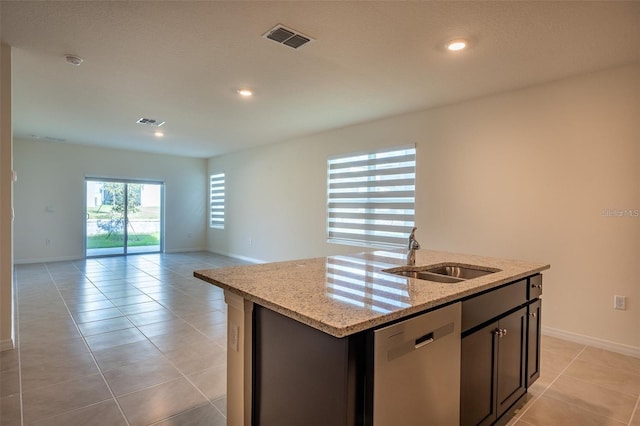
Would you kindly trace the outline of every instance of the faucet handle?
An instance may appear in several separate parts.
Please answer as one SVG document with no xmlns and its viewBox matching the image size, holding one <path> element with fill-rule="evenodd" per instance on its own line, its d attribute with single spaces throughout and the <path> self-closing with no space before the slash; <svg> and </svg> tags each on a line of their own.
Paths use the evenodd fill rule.
<svg viewBox="0 0 640 426">
<path fill-rule="evenodd" d="M 408 249 L 411 250 L 415 250 L 420 249 L 420 245 L 418 241 L 415 238 L 415 232 L 417 229 L 417 227 L 413 227 L 413 228 L 409 237 L 408 242 Z"/>
<path fill-rule="evenodd" d="M 410 234 L 409 239 L 410 241 L 415 239 L 415 233 L 417 229 L 417 227 L 413 227 L 413 228 Z"/>
</svg>

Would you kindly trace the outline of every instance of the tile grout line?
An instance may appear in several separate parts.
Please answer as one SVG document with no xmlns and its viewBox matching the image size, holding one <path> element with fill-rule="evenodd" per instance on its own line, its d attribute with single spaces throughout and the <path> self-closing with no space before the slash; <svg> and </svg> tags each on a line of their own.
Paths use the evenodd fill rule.
<svg viewBox="0 0 640 426">
<path fill-rule="evenodd" d="M 20 341 L 20 322 L 19 324 L 20 296 L 18 291 L 18 281 L 19 279 L 17 270 L 15 270 L 15 275 L 16 279 L 13 284 L 14 288 L 13 290 L 16 292 L 15 303 L 15 311 L 14 318 L 16 323 L 15 325 L 16 335 L 17 337 L 16 346 L 18 357 L 19 392 L 20 420 L 20 425 L 24 426 L 24 414 L 22 380 L 22 367 Z M 46 270 L 48 271 L 48 267 Z M 49 273 L 50 279 L 51 277 Z"/>
<path fill-rule="evenodd" d="M 224 417 L 224 418 L 226 422 L 227 417 L 214 403 L 213 401 L 208 398 L 200 388 L 191 381 L 187 375 L 170 360 L 167 358 L 170 363 L 180 372 L 187 381 L 189 383 L 205 398 L 214 409 Z M 202 332 L 196 327 L 189 322 L 187 321 L 181 316 L 176 313 L 177 317 L 183 320 L 198 332 L 208 339 L 209 340 L 211 340 L 207 335 Z M 166 419 L 161 420 L 158 422 L 169 419 L 178 415 L 182 413 L 177 413 L 177 414 Z M 163 303 L 157 302 L 159 303 L 167 309 L 168 309 L 172 312 L 169 308 L 163 305 L 161 304 Z M 219 346 L 216 342 L 212 342 L 215 344 Z M 226 354 L 226 348 L 221 348 L 224 349 Z M 217 399 L 221 399 L 223 397 L 221 397 Z M 209 369 L 205 369 L 204 371 L 208 370 Z M 225 393 L 225 398 L 226 396 L 226 391 Z M 159 347 L 158 350 L 160 350 Z M 227 362 L 227 360 L 224 361 Z M 177 274 L 180 275 L 182 274 Z M 210 367 L 213 368 L 215 367 Z"/>
<path fill-rule="evenodd" d="M 189 384 L 195 388 L 216 411 L 226 419 L 227 418 L 215 404 L 204 393 L 200 388 L 191 381 L 185 372 L 184 372 L 167 357 L 161 349 L 156 346 L 154 342 L 147 338 L 163 355 L 167 360 L 182 376 Z M 152 297 L 150 297 L 166 309 L 170 311 L 190 326 L 209 340 L 211 340 L 203 333 L 197 328 L 187 321 L 181 316 L 176 313 Z M 152 423 L 152 425 L 160 422 L 177 416 L 189 410 L 186 410 L 179 413 L 176 413 L 173 415 L 164 419 L 161 419 L 156 422 Z M 201 371 L 206 371 L 210 369 L 206 369 Z M 179 288 L 178 290 L 182 292 Z M 141 333 L 145 333 L 141 331 Z"/>
<path fill-rule="evenodd" d="M 163 358 L 175 368 L 185 380 L 199 392 L 212 407 L 226 419 L 226 416 L 220 410 L 204 393 L 204 392 L 189 379 L 186 373 L 185 373 L 170 359 L 166 355 L 153 341 L 147 337 L 142 330 L 140 330 L 138 326 L 129 320 L 128 315 L 120 310 L 120 306 L 114 306 L 128 321 L 130 321 L 134 328 L 144 335 L 147 341 L 148 341 L 162 354 Z M 204 337 L 210 340 L 207 336 L 182 317 L 163 304 L 159 301 L 150 296 L 142 290 L 141 290 L 134 285 L 125 280 L 126 284 L 130 285 L 140 291 L 144 294 L 151 298 L 157 303 L 161 306 L 169 311 L 173 314 L 178 318 L 184 321 L 192 328 L 199 333 Z M 163 382 L 154 384 L 141 389 L 124 394 L 118 396 L 121 397 L 157 386 L 171 382 L 180 378 L 180 377 L 172 379 Z M 94 362 L 95 362 L 104 380 L 117 403 L 120 411 L 124 414 L 117 399 L 114 394 L 104 376 L 100 367 L 94 357 Z M 151 424 L 155 424 L 157 423 L 171 418 L 179 415 L 187 411 L 192 408 L 190 408 L 181 412 L 172 414 L 172 415 L 166 418 L 161 419 Z M 140 270 L 146 274 L 162 283 L 162 281 L 156 277 L 148 273 L 133 265 L 136 269 Z M 110 300 L 102 291 L 99 287 L 96 287 L 100 292 L 102 294 Z M 93 352 L 89 346 L 89 349 L 93 358 Z M 176 288 L 179 291 L 187 296 L 187 294 Z M 82 336 L 84 340 L 84 335 L 79 331 Z M 87 279 L 91 280 L 88 276 Z M 173 287 L 170 283 L 169 286 Z M 205 369 L 204 371 L 209 370 Z M 65 303 L 66 306 L 66 300 Z M 75 324 L 75 318 L 74 321 Z"/>
<path fill-rule="evenodd" d="M 100 376 L 105 384 L 125 421 L 128 426 L 130 426 L 130 423 L 107 381 L 94 355 L 78 325 L 69 308 L 65 299 L 60 290 L 47 265 L 45 263 L 45 266 L 58 293 L 63 302 L 65 307 L 75 326 L 97 369 Z M 86 275 L 83 270 L 82 272 L 76 265 L 72 263 L 73 266 L 87 279 L 93 283 Z M 72 412 L 90 406 L 103 402 L 102 400 L 93 404 L 73 410 L 66 411 L 66 413 Z M 58 414 L 64 414 L 63 412 Z"/>
<path fill-rule="evenodd" d="M 568 376 L 573 379 L 590 385 L 597 386 L 611 392 L 615 392 L 628 397 L 635 397 L 636 401 L 630 417 L 626 424 L 630 425 L 633 420 L 634 416 L 638 409 L 640 404 L 640 395 L 636 396 L 631 394 L 606 387 L 601 384 L 578 377 Z M 547 397 L 571 406 L 585 412 L 605 418 L 624 425 L 623 421 L 609 415 L 604 415 L 563 399 L 551 396 Z M 552 384 L 556 382 L 565 371 L 591 346 L 585 344 L 582 349 L 570 363 L 558 375 L 545 390 L 546 391 Z M 595 365 L 598 368 L 607 368 L 624 372 L 624 369 L 612 367 L 605 363 L 591 362 L 582 360 L 582 362 Z"/>
<path fill-rule="evenodd" d="M 169 358 L 166 355 L 154 342 L 145 335 L 143 331 L 139 330 L 137 326 L 133 326 L 144 335 L 147 339 L 162 355 L 182 376 L 182 377 L 201 394 L 210 405 L 226 419 L 226 416 L 220 410 L 204 393 L 200 388 L 191 381 L 185 372 L 184 372 Z M 192 328 L 201 334 L 206 338 L 210 340 L 207 336 L 183 318 L 176 314 L 177 317 L 182 320 Z M 157 421 L 151 424 L 152 425 L 177 416 L 189 410 L 189 409 L 173 414 L 171 416 Z M 175 314 L 175 313 L 159 302 L 158 303 L 166 309 Z M 158 383 L 145 389 L 159 385 Z M 207 371 L 209 368 L 201 371 Z M 170 382 L 168 381 L 163 383 Z"/>
<path fill-rule="evenodd" d="M 120 405 L 118 398 L 115 395 L 104 375 L 102 371 L 93 354 L 93 350 L 87 345 L 89 350 L 103 379 L 114 399 L 120 411 L 128 425 L 130 425 L 129 421 Z M 182 372 L 176 368 L 173 364 L 155 344 L 128 318 L 128 315 L 121 310 L 121 306 L 114 305 L 117 311 L 118 311 L 132 324 L 132 328 L 134 328 L 144 335 L 146 340 L 150 342 L 154 347 L 159 350 L 163 357 L 169 362 L 182 374 Z M 177 379 L 172 379 L 167 381 L 157 384 L 152 385 L 139 390 L 127 393 L 119 396 L 122 397 L 141 390 L 148 389 L 154 386 L 161 384 L 168 383 Z M 131 265 L 135 268 L 143 272 L 153 278 L 157 280 L 157 278 L 136 266 L 137 265 Z M 106 295 L 104 293 L 101 288 L 96 286 L 96 287 L 100 293 L 107 298 L 110 302 L 112 300 Z M 108 270 L 110 269 L 109 266 L 103 264 L 98 259 L 97 262 L 101 264 Z M 125 283 L 139 290 L 139 289 L 131 284 L 124 278 Z M 87 277 L 92 283 L 95 287 L 95 283 L 87 276 Z M 84 340 L 84 335 L 80 332 L 83 337 Z M 125 264 L 128 265 L 128 264 L 125 260 Z M 145 295 L 147 294 L 143 292 Z M 161 282 L 160 280 L 157 281 Z"/>
<path fill-rule="evenodd" d="M 632 426 L 632 423 L 636 415 L 640 416 L 640 396 L 638 396 L 638 397 L 630 418 L 628 422 L 628 426 Z"/>
<path fill-rule="evenodd" d="M 100 375 L 125 422 L 130 426 L 130 423 L 101 369 L 86 338 L 80 329 L 78 323 L 72 314 L 66 299 L 63 295 L 62 291 L 54 277 L 54 273 L 46 263 L 42 263 L 43 271 L 48 277 L 49 281 L 55 288 L 58 295 L 62 300 L 66 310 L 74 324 L 76 330 L 82 338 L 85 346 L 88 350 L 94 364 L 98 369 Z M 224 419 L 226 419 L 226 415 L 214 404 L 214 400 L 210 400 L 199 387 L 194 384 L 183 370 L 179 368 L 170 360 L 166 356 L 135 324 L 131 323 L 133 328 L 138 329 L 152 345 L 158 349 L 162 355 L 186 380 L 189 384 L 195 388 Z M 184 318 L 184 316 L 175 312 L 125 279 L 125 283 L 135 288 L 152 299 L 161 306 L 166 309 L 178 318 L 182 320 L 198 333 L 216 346 L 225 349 L 217 342 L 212 340 L 202 331 Z M 24 414 L 22 383 L 22 368 L 20 356 L 20 334 L 18 330 L 17 336 L 18 362 L 20 386 L 20 404 L 21 426 L 25 425 Z M 77 271 L 95 287 L 99 294 L 106 297 L 102 289 L 93 282 L 86 273 L 86 269 L 81 270 L 76 261 L 72 262 L 68 265 Z M 157 262 L 149 261 L 150 264 L 161 266 L 161 272 L 170 272 L 175 274 L 177 278 L 192 279 L 191 275 L 182 273 L 170 266 L 166 267 Z M 88 405 L 59 413 L 38 420 L 38 422 L 57 416 L 75 412 L 108 401 L 108 398 Z M 207 262 L 203 258 L 197 262 L 192 262 L 200 268 L 218 268 L 223 266 Z M 137 265 L 129 263 L 125 261 L 126 266 L 132 266 L 160 283 L 163 283 L 162 277 L 158 278 Z M 107 273 L 114 270 L 114 265 L 103 263 L 96 259 L 96 261 Z M 192 297 L 181 288 L 169 283 L 166 284 L 188 297 L 198 301 L 198 297 Z M 114 306 L 117 311 L 130 321 L 129 316 L 121 310 L 122 306 Z M 174 417 L 189 410 L 182 411 L 184 412 L 173 414 L 164 420 Z M 225 394 L 215 399 L 216 402 L 226 397 Z M 204 372 L 217 366 L 214 366 L 194 373 Z M 82 264 L 86 266 L 86 259 L 84 259 Z M 225 311 L 215 308 L 214 311 Z M 17 299 L 17 304 L 19 304 L 19 296 Z M 123 265 L 119 264 L 115 268 Z M 18 312 L 18 308 L 16 308 L 16 313 Z"/>
<path fill-rule="evenodd" d="M 518 416 L 513 419 L 518 421 L 522 419 L 522 418 L 532 407 L 547 391 L 559 378 L 578 358 L 586 349 L 588 347 L 585 345 L 575 357 L 569 363 L 566 367 L 559 372 L 556 376 L 532 401 Z"/>
</svg>

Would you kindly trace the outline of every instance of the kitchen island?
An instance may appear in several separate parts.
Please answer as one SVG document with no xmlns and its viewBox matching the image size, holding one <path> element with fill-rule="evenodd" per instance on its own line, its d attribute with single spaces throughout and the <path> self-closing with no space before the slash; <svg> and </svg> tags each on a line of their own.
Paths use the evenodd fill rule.
<svg viewBox="0 0 640 426">
<path fill-rule="evenodd" d="M 228 397 L 228 425 L 268 424 L 280 415 L 279 424 L 295 424 L 305 415 L 305 424 L 373 424 L 375 399 L 374 392 L 373 331 L 418 315 L 462 302 L 462 321 L 452 334 L 459 340 L 462 335 L 463 360 L 465 336 L 477 347 L 476 331 L 493 326 L 492 321 L 507 321 L 507 316 L 523 310 L 529 316 L 529 306 L 541 292 L 541 271 L 548 269 L 549 265 L 520 261 L 426 250 L 416 251 L 416 265 L 423 267 L 454 265 L 483 269 L 492 273 L 451 284 L 425 280 L 393 274 L 385 271 L 406 265 L 405 253 L 401 251 L 382 251 L 237 267 L 195 271 L 194 276 L 224 289 L 228 310 Z M 493 408 L 486 418 L 459 419 L 464 423 L 477 423 L 479 419 L 489 424 L 499 417 Z M 520 347 L 524 363 L 528 362 L 528 347 Z M 487 396 L 494 408 L 499 398 L 494 394 Z M 527 343 L 524 327 L 520 332 L 520 344 Z M 334 416 L 326 420 L 315 407 Z M 487 307 L 489 314 L 476 313 Z M 527 389 L 524 382 L 518 397 Z M 530 288 L 540 288 L 540 293 L 531 292 Z M 492 372 L 490 380 L 498 380 Z M 460 400 L 465 401 L 464 388 Z"/>
</svg>

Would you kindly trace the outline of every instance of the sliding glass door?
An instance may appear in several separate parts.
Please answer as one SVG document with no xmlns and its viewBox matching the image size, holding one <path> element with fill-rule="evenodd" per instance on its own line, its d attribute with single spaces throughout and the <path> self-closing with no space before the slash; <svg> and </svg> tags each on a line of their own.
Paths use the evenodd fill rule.
<svg viewBox="0 0 640 426">
<path fill-rule="evenodd" d="M 86 178 L 86 245 L 86 257 L 161 252 L 163 244 L 162 231 L 162 207 L 163 183 L 96 179 Z"/>
</svg>

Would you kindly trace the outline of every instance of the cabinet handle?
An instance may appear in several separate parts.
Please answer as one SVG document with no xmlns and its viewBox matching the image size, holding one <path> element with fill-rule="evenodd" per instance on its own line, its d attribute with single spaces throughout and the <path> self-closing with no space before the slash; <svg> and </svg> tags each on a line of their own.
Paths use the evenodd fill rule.
<svg viewBox="0 0 640 426">
<path fill-rule="evenodd" d="M 542 288 L 542 284 L 532 284 L 531 287 L 534 288 L 540 289 Z"/>
<path fill-rule="evenodd" d="M 534 312 L 532 313 L 529 314 L 529 315 L 534 318 L 536 317 L 536 313 Z"/>
<path fill-rule="evenodd" d="M 493 331 L 493 334 L 499 337 L 503 337 L 503 336 L 507 335 L 507 330 L 505 329 L 498 328 Z"/>
</svg>

